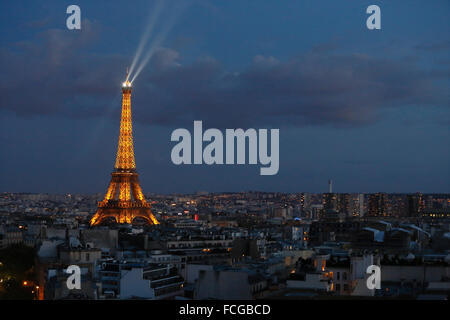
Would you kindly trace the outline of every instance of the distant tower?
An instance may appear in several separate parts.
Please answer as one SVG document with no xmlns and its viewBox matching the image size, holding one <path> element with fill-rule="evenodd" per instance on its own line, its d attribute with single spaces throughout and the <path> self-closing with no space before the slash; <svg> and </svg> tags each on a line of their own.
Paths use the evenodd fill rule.
<svg viewBox="0 0 450 320">
<path fill-rule="evenodd" d="M 98 202 L 98 209 L 90 221 L 91 226 L 95 226 L 100 224 L 107 218 L 114 218 L 116 222 L 121 224 L 126 223 L 131 224 L 135 218 L 142 218 L 150 224 L 159 224 L 151 211 L 151 205 L 145 199 L 138 180 L 138 175 L 136 171 L 135 159 L 133 145 L 131 106 L 131 94 L 132 88 L 131 84 L 128 80 L 128 71 L 126 81 L 123 83 L 122 88 L 123 97 L 119 139 L 115 166 L 110 183 L 103 201 Z"/>
<path fill-rule="evenodd" d="M 330 180 L 332 179 L 328 180 L 329 188 L 329 193 L 332 193 L 332 180 Z"/>
</svg>

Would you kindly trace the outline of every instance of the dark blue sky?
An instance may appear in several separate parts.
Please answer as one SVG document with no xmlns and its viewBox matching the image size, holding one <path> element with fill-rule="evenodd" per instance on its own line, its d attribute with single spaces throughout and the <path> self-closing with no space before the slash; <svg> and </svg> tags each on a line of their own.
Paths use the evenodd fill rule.
<svg viewBox="0 0 450 320">
<path fill-rule="evenodd" d="M 450 4 L 449 0 L 409 1 L 292 0 L 288 1 L 193 1 L 180 10 L 180 1 L 165 1 L 160 21 L 156 25 L 155 36 L 179 13 L 162 44 L 135 82 L 132 98 L 136 160 L 144 192 L 240 191 L 249 190 L 299 192 L 325 192 L 328 178 L 333 178 L 336 192 L 450 192 L 449 74 L 450 66 Z M 0 3 L 0 77 L 1 112 L 0 191 L 66 193 L 105 192 L 114 163 L 120 118 L 120 86 L 126 67 L 130 65 L 154 5 L 153 1 L 16 1 Z M 203 120 L 204 128 L 280 128 L 280 170 L 277 176 L 259 176 L 259 165 L 231 166 L 174 166 L 170 159 L 170 132 L 180 127 L 192 130 L 193 120 Z M 71 4 L 80 5 L 82 13 L 82 31 L 66 30 L 66 7 Z M 369 31 L 366 27 L 366 9 L 371 3 L 381 6 L 382 30 Z"/>
</svg>

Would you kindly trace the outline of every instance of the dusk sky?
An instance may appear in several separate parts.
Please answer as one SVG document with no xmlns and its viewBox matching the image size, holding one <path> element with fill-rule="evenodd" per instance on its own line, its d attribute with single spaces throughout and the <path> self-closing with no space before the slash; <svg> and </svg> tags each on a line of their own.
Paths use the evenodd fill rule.
<svg viewBox="0 0 450 320">
<path fill-rule="evenodd" d="M 446 0 L 371 1 L 359 0 L 221 1 L 164 1 L 149 44 L 163 34 L 160 45 L 133 84 L 132 102 L 136 163 L 144 193 L 186 193 L 198 191 L 234 191 L 327 192 L 327 179 L 333 179 L 335 192 L 413 192 L 436 193 L 450 192 L 450 80 L 450 2 Z M 105 192 L 114 166 L 118 138 L 121 106 L 121 86 L 145 30 L 158 4 L 150 0 L 116 1 L 111 0 L 41 1 L 18 0 L 0 2 L 0 105 L 1 111 L 0 192 L 83 193 Z M 203 120 L 203 128 L 280 128 L 280 167 L 277 176 L 259 176 L 260 165 L 174 165 L 169 156 L 175 143 L 170 141 L 172 130 L 185 128 L 193 132 L 193 120 Z M 82 30 L 67 30 L 66 7 L 76 3 L 81 9 Z M 381 30 L 368 30 L 366 8 L 373 3 L 381 7 Z"/>
</svg>

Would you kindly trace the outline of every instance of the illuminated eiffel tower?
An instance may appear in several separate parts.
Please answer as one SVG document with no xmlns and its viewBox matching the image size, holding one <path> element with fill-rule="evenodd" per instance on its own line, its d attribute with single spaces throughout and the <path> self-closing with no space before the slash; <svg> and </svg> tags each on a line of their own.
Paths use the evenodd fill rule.
<svg viewBox="0 0 450 320">
<path fill-rule="evenodd" d="M 127 79 L 122 85 L 122 108 L 119 139 L 115 166 L 110 183 L 103 201 L 99 201 L 97 211 L 92 218 L 90 222 L 91 227 L 101 224 L 105 219 L 114 218 L 116 222 L 121 224 L 126 223 L 131 224 L 135 218 L 141 218 L 150 224 L 159 224 L 151 211 L 151 205 L 146 201 L 139 183 L 136 168 L 133 144 L 131 106 L 131 95 L 132 87 L 127 75 Z"/>
</svg>

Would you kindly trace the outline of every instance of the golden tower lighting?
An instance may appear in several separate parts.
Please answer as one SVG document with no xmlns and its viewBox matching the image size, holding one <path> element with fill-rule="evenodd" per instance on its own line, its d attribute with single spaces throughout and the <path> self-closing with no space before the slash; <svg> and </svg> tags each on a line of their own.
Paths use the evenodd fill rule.
<svg viewBox="0 0 450 320">
<path fill-rule="evenodd" d="M 104 199 L 98 203 L 98 208 L 90 222 L 91 227 L 101 224 L 105 219 L 114 218 L 116 222 L 122 224 L 126 223 L 131 224 L 135 218 L 141 218 L 150 224 L 159 224 L 151 211 L 151 205 L 146 201 L 139 183 L 135 162 L 132 131 L 131 98 L 132 85 L 128 80 L 128 73 L 127 79 L 122 85 L 122 91 L 123 95 L 119 139 L 115 165 L 111 180 Z"/>
</svg>

